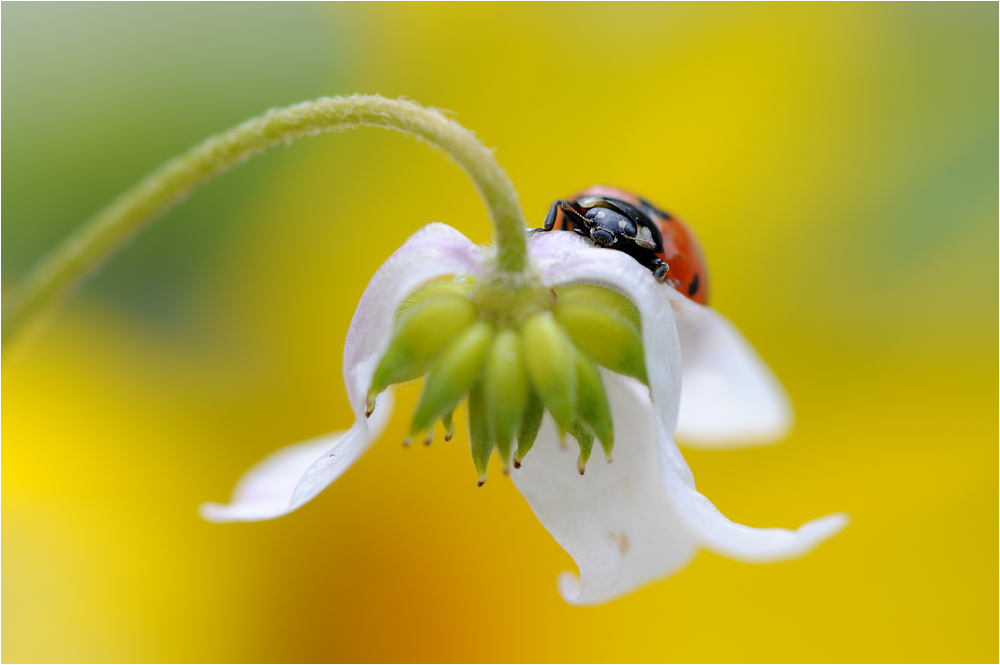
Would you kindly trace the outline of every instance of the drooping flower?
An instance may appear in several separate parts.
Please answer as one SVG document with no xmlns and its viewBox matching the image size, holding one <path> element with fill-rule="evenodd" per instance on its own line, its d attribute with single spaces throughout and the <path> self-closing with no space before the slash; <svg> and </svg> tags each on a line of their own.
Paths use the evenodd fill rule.
<svg viewBox="0 0 1000 665">
<path fill-rule="evenodd" d="M 595 248 L 589 241 L 558 231 L 529 239 L 516 190 L 487 147 L 451 118 L 408 101 L 353 95 L 319 99 L 272 111 L 209 138 L 161 166 L 92 217 L 33 267 L 3 310 L 2 340 L 5 344 L 37 325 L 81 282 L 146 225 L 215 176 L 270 147 L 305 136 L 366 126 L 400 131 L 439 148 L 469 175 L 494 226 L 494 251 L 484 252 L 448 226 L 430 225 L 413 236 L 374 276 L 355 313 L 344 351 L 344 376 L 356 422 L 347 431 L 282 449 L 250 470 L 238 484 L 229 505 L 204 504 L 201 514 L 213 521 L 252 521 L 278 517 L 302 506 L 338 477 L 377 439 L 390 408 L 386 386 L 425 375 L 424 386 L 411 428 L 411 436 L 433 429 L 438 418 L 451 432 L 453 410 L 468 397 L 471 453 L 482 484 L 490 456 L 496 451 L 506 467 L 526 462 L 513 479 L 543 524 L 579 564 L 581 579 L 563 575 L 559 586 L 568 601 L 581 604 L 603 602 L 679 567 L 701 546 L 744 560 L 780 559 L 802 553 L 843 527 L 847 518 L 836 514 L 805 524 L 797 530 L 748 528 L 728 522 L 695 488 L 692 476 L 672 438 L 678 428 L 690 442 L 766 438 L 785 429 L 790 415 L 779 386 L 736 331 L 719 316 L 679 295 L 624 253 Z M 582 476 L 597 439 L 608 457 L 615 448 L 617 460 Z M 618 223 L 621 236 L 650 251 L 650 240 L 623 217 Z M 576 465 L 556 443 L 567 433 L 579 442 Z M 616 229 L 604 226 L 594 236 L 607 246 Z M 647 266 L 658 273 L 667 266 L 659 256 Z"/>
<path fill-rule="evenodd" d="M 624 253 L 602 249 L 572 233 L 554 232 L 531 236 L 528 250 L 538 278 L 554 294 L 573 285 L 589 284 L 607 288 L 634 303 L 640 316 L 646 382 L 600 369 L 613 423 L 614 462 L 590 465 L 583 476 L 585 437 L 547 416 L 513 480 L 541 522 L 579 566 L 579 577 L 567 572 L 559 576 L 559 590 L 568 602 L 587 605 L 605 602 L 679 569 L 701 548 L 744 561 L 773 561 L 801 555 L 842 529 L 848 518 L 838 513 L 805 523 L 796 530 L 751 528 L 728 521 L 695 487 L 693 476 L 674 441 L 675 430 L 697 445 L 722 446 L 776 438 L 787 429 L 792 414 L 780 385 L 736 329 L 713 310 L 686 299 Z M 354 314 L 344 350 L 343 377 L 356 422 L 347 431 L 281 449 L 250 470 L 237 485 L 229 504 L 204 503 L 200 513 L 210 521 L 254 521 L 278 517 L 301 507 L 348 469 L 379 436 L 391 407 L 390 393 L 381 393 L 370 419 L 371 400 L 383 386 L 372 386 L 394 337 L 397 312 L 409 296 L 432 281 L 449 276 L 475 280 L 489 267 L 489 252 L 446 225 L 430 224 L 413 235 L 373 276 Z M 481 479 L 485 473 L 482 451 L 478 452 L 474 409 L 471 440 Z M 559 444 L 565 430 L 581 441 L 580 455 Z M 485 456 L 498 447 L 501 457 L 521 455 L 491 441 Z M 470 400 L 482 399 L 474 386 Z M 488 361 L 479 359 L 476 372 Z"/>
</svg>

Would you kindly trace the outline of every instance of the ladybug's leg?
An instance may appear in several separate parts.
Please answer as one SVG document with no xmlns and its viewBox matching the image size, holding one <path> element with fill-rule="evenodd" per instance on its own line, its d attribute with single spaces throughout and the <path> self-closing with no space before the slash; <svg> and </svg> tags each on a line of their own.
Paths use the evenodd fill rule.
<svg viewBox="0 0 1000 665">
<path fill-rule="evenodd" d="M 658 281 L 662 282 L 666 281 L 666 276 L 670 266 L 661 259 L 655 257 L 651 262 L 651 266 L 647 266 L 652 270 L 654 276 Z"/>
<path fill-rule="evenodd" d="M 553 231 L 558 216 L 559 204 L 563 202 L 558 200 L 552 203 L 546 215 L 543 226 L 543 231 Z"/>
<path fill-rule="evenodd" d="M 550 207 L 544 221 L 543 228 L 544 231 L 550 231 L 554 229 L 559 219 L 559 213 L 562 212 L 562 217 L 560 226 L 560 230 L 570 230 L 571 228 L 579 233 L 583 228 L 582 234 L 586 236 L 587 219 L 571 204 L 564 200 L 556 200 Z"/>
<path fill-rule="evenodd" d="M 557 200 L 551 204 L 544 221 L 542 229 L 533 229 L 532 232 L 539 231 L 551 231 L 555 229 L 558 222 L 561 230 L 572 230 L 588 238 L 587 222 L 586 218 L 568 202 L 563 200 Z M 562 215 L 560 220 L 560 211 Z"/>
</svg>

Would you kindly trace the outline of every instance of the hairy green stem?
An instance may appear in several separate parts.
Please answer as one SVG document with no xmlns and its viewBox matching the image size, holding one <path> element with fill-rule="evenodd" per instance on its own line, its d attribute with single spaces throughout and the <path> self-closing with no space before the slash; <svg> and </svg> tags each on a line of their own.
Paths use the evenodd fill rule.
<svg viewBox="0 0 1000 665">
<path fill-rule="evenodd" d="M 94 215 L 69 238 L 40 260 L 9 299 L 3 315 L 2 338 L 5 344 L 28 322 L 49 310 L 145 226 L 187 198 L 201 184 L 270 147 L 304 136 L 365 126 L 396 130 L 422 139 L 441 149 L 468 174 L 487 208 L 495 230 L 496 268 L 505 273 L 522 273 L 528 266 L 525 232 L 526 223 L 514 187 L 489 150 L 473 134 L 439 112 L 405 100 L 358 95 L 346 97 L 323 98 L 272 111 L 207 140 L 171 160 Z"/>
</svg>

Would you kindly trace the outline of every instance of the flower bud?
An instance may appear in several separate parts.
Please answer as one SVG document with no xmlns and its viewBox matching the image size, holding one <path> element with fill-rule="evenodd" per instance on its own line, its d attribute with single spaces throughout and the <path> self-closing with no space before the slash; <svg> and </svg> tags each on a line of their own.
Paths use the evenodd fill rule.
<svg viewBox="0 0 1000 665">
<path fill-rule="evenodd" d="M 571 428 L 576 408 L 576 375 L 572 344 L 567 336 L 548 311 L 531 315 L 525 320 L 523 326 L 523 347 L 526 366 L 533 385 L 548 410 L 559 425 L 566 429 Z"/>
<path fill-rule="evenodd" d="M 495 328 L 490 324 L 480 320 L 459 335 L 438 357 L 431 371 L 425 379 L 424 385 L 411 427 L 411 434 L 427 429 L 438 419 L 452 412 L 458 403 L 469 390 L 483 365 L 495 334 Z"/>
<path fill-rule="evenodd" d="M 579 284 L 569 286 L 557 291 L 557 302 L 563 304 L 577 303 L 581 302 L 602 308 L 620 316 L 627 320 L 637 333 L 641 333 L 641 316 L 637 308 L 629 299 L 610 289 L 590 284 Z"/>
<path fill-rule="evenodd" d="M 486 400 L 484 394 L 482 381 L 477 381 L 472 387 L 469 393 L 469 410 L 470 446 L 474 464 L 478 474 L 477 486 L 482 487 L 487 478 L 488 463 L 494 447 L 494 443 L 489 431 L 489 424 L 487 418 Z"/>
<path fill-rule="evenodd" d="M 505 469 L 511 463 L 512 444 L 520 425 L 528 398 L 529 386 L 527 374 L 523 364 L 520 337 L 514 330 L 505 329 L 496 336 L 486 362 L 483 380 L 483 393 L 488 411 L 488 418 L 491 432 Z"/>
<path fill-rule="evenodd" d="M 445 431 L 444 438 L 446 442 L 450 441 L 453 437 L 455 432 L 454 417 L 454 412 L 450 412 L 443 415 L 441 418 L 442 425 Z"/>
<path fill-rule="evenodd" d="M 471 283 L 463 280 L 447 280 L 432 282 L 427 284 L 411 294 L 405 299 L 398 309 L 396 315 L 398 320 L 406 312 L 425 301 L 433 299 L 441 295 L 449 295 L 468 296 L 470 291 Z"/>
<path fill-rule="evenodd" d="M 515 468 L 520 468 L 522 461 L 534 443 L 541 425 L 544 414 L 544 404 L 536 392 L 530 390 L 526 403 L 526 407 L 517 436 L 517 449 L 514 455 L 513 463 Z"/>
<path fill-rule="evenodd" d="M 607 399 L 602 378 L 598 369 L 594 363 L 588 359 L 578 350 L 574 349 L 577 379 L 577 389 L 578 417 L 600 440 L 607 459 L 611 461 L 611 455 L 614 444 L 614 431 L 610 406 Z"/>
<path fill-rule="evenodd" d="M 451 282 L 438 282 L 428 286 L 440 286 L 430 298 L 411 303 L 410 309 L 399 316 L 393 337 L 374 374 L 368 401 L 390 385 L 416 379 L 429 371 L 432 362 L 445 347 L 458 335 L 471 326 L 476 319 L 475 307 L 468 297 L 447 292 L 459 288 Z"/>
<path fill-rule="evenodd" d="M 556 319 L 576 345 L 587 355 L 599 364 L 615 372 L 634 377 L 646 383 L 646 371 L 641 337 L 626 315 L 595 303 L 579 300 L 557 304 L 553 311 Z"/>
<path fill-rule="evenodd" d="M 584 476 L 586 464 L 592 452 L 595 437 L 592 431 L 584 425 L 581 421 L 577 420 L 568 431 L 577 441 L 579 445 L 580 451 L 577 463 L 578 472 Z"/>
</svg>

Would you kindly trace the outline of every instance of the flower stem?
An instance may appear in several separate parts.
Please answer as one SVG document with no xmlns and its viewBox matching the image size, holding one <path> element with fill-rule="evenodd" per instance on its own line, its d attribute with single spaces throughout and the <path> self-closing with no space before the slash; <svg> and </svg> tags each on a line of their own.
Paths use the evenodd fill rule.
<svg viewBox="0 0 1000 665">
<path fill-rule="evenodd" d="M 366 126 L 395 130 L 421 138 L 442 150 L 469 175 L 489 212 L 495 231 L 497 269 L 518 274 L 527 268 L 526 223 L 514 187 L 489 150 L 473 134 L 439 112 L 409 101 L 357 95 L 346 97 L 323 98 L 272 111 L 208 139 L 159 168 L 90 219 L 35 265 L 11 298 L 3 316 L 2 338 L 5 345 L 26 324 L 48 311 L 146 225 L 186 199 L 199 186 L 232 167 L 277 144 L 328 131 L 340 131 Z"/>
</svg>

